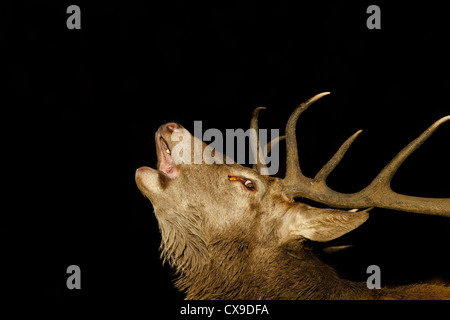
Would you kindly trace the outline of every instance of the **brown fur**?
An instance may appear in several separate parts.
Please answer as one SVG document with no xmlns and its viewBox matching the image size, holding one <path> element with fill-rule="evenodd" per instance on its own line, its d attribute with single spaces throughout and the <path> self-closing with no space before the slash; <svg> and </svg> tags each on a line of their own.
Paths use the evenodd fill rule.
<svg viewBox="0 0 450 320">
<path fill-rule="evenodd" d="M 369 290 L 365 283 L 354 282 L 339 278 L 336 272 L 313 255 L 312 251 L 301 241 L 294 240 L 274 248 L 255 243 L 253 231 L 247 234 L 237 228 L 233 231 L 219 236 L 208 246 L 209 261 L 200 268 L 196 268 L 180 271 L 176 286 L 180 290 L 186 292 L 186 299 L 237 299 L 252 300 L 263 299 L 267 300 L 276 299 L 290 300 L 295 299 L 305 300 L 330 299 L 349 300 L 374 299 L 393 300 L 397 299 L 408 300 L 450 299 L 450 288 L 442 286 L 421 284 L 409 286 L 403 286 L 378 290 Z"/>
<path fill-rule="evenodd" d="M 183 164 L 177 165 L 178 175 L 170 179 L 160 172 L 146 167 L 137 170 L 136 181 L 142 193 L 152 201 L 162 236 L 161 250 L 163 260 L 171 265 L 178 273 L 177 288 L 186 293 L 186 299 L 450 299 L 450 287 L 434 285 L 418 285 L 369 290 L 365 283 L 358 283 L 339 278 L 335 270 L 318 259 L 308 247 L 306 239 L 314 241 L 330 241 L 358 227 L 369 217 L 367 212 L 350 212 L 334 209 L 321 209 L 290 201 L 284 194 L 280 179 L 263 176 L 254 170 L 236 164 L 222 165 L 201 163 L 196 165 Z M 241 181 L 251 178 L 257 190 L 248 190 Z M 173 143 L 166 136 L 169 147 L 173 148 Z M 229 180 L 229 175 L 242 178 Z"/>
</svg>

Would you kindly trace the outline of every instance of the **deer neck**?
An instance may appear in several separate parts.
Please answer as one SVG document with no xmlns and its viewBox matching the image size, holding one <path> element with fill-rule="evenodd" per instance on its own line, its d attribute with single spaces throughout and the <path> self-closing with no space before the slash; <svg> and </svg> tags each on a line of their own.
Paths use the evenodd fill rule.
<svg viewBox="0 0 450 320">
<path fill-rule="evenodd" d="M 340 278 L 334 269 L 327 265 L 314 255 L 311 249 L 302 242 L 292 241 L 293 242 L 283 244 L 278 250 L 274 252 L 273 260 L 273 267 L 269 263 L 266 269 L 271 271 L 266 274 L 268 286 L 276 284 L 277 290 L 274 290 L 282 295 L 276 299 L 298 299 L 302 300 L 309 299 L 322 300 L 345 299 L 343 300 L 362 299 L 377 299 L 379 294 L 378 290 L 369 290 L 365 283 L 355 282 Z"/>
<path fill-rule="evenodd" d="M 364 283 L 353 282 L 348 280 L 339 278 L 336 271 L 321 261 L 306 247 L 302 243 L 294 242 L 283 245 L 277 248 L 252 248 L 244 241 L 238 241 L 232 242 L 225 241 L 215 243 L 210 249 L 210 262 L 192 272 L 181 274 L 176 284 L 179 289 L 186 292 L 186 299 L 311 299 L 379 299 L 377 290 L 369 290 Z"/>
</svg>

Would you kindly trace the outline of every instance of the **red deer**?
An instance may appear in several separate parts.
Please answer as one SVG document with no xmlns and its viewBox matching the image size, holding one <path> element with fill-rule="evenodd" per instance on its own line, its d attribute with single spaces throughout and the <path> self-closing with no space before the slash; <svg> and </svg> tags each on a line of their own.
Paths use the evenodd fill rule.
<svg viewBox="0 0 450 320">
<path fill-rule="evenodd" d="M 450 299 L 450 287 L 433 284 L 419 284 L 369 290 L 366 283 L 353 282 L 339 277 L 334 269 L 317 258 L 305 240 L 325 242 L 339 237 L 357 228 L 368 219 L 370 209 L 375 207 L 450 217 L 450 198 L 443 199 L 414 197 L 396 193 L 389 188 L 391 179 L 404 160 L 415 150 L 444 122 L 450 120 L 450 115 L 440 119 L 402 150 L 378 175 L 365 189 L 352 194 L 339 193 L 329 188 L 326 183 L 327 177 L 340 161 L 360 131 L 345 141 L 328 163 L 312 179 L 304 176 L 300 168 L 297 149 L 296 130 L 297 119 L 310 105 L 328 93 L 326 92 L 315 96 L 298 107 L 292 114 L 287 122 L 285 139 L 287 150 L 286 175 L 283 179 L 260 174 L 261 162 L 252 168 L 236 164 L 175 164 L 171 152 L 176 143 L 171 138 L 173 133 L 184 129 L 181 125 L 174 123 L 163 124 L 156 132 L 156 146 L 158 159 L 157 170 L 147 167 L 140 167 L 136 173 L 136 183 L 143 194 L 152 202 L 162 236 L 161 255 L 177 272 L 176 288 L 185 292 L 187 299 Z M 309 199 L 326 205 L 331 208 L 318 208 L 293 200 L 299 197 Z M 250 126 L 254 129 L 258 129 L 258 107 L 253 114 Z"/>
</svg>

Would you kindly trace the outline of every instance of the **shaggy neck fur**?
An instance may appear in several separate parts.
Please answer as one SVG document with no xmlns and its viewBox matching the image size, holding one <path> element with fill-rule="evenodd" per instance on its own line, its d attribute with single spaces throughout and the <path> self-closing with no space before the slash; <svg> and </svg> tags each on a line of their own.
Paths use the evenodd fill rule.
<svg viewBox="0 0 450 320">
<path fill-rule="evenodd" d="M 224 233 L 211 232 L 202 224 L 201 219 L 192 212 L 186 215 L 163 212 L 158 212 L 162 237 L 161 247 L 163 260 L 175 268 L 179 277 L 175 284 L 178 289 L 186 293 L 186 299 L 246 299 L 250 300 L 263 299 L 417 299 L 450 299 L 450 288 L 436 285 L 416 285 L 376 290 L 369 290 L 364 283 L 354 282 L 339 278 L 336 271 L 318 259 L 304 241 L 296 239 L 275 246 L 273 238 L 259 238 L 254 227 L 243 231 L 237 226 L 231 227 Z M 207 238 L 207 234 L 215 236 Z"/>
<path fill-rule="evenodd" d="M 255 235 L 236 230 L 234 234 L 221 235 L 210 241 L 203 250 L 197 243 L 192 249 L 187 247 L 196 241 L 186 239 L 184 233 L 177 230 L 175 237 L 179 239 L 176 244 L 170 241 L 173 230 L 166 223 L 163 230 L 169 234 L 163 233 L 163 254 L 172 266 L 176 268 L 179 277 L 175 284 L 178 289 L 186 293 L 186 299 L 336 299 L 372 299 L 378 297 L 377 293 L 366 288 L 365 284 L 352 282 L 340 279 L 332 268 L 318 260 L 303 243 L 296 240 L 282 245 L 276 248 L 255 244 Z"/>
<path fill-rule="evenodd" d="M 165 243 L 170 246 L 163 249 L 163 254 L 176 253 L 175 257 L 167 257 L 168 261 L 176 268 L 179 277 L 175 284 L 178 289 L 186 293 L 186 299 L 230 299 L 253 300 L 265 299 L 300 300 L 312 299 L 316 300 L 329 299 L 349 300 L 358 299 L 450 299 L 450 288 L 442 286 L 425 284 L 387 288 L 379 290 L 369 290 L 364 283 L 354 282 L 339 278 L 336 271 L 318 259 L 304 243 L 294 240 L 276 247 L 255 246 L 254 241 L 248 241 L 253 236 L 243 233 L 233 236 L 229 235 L 227 239 L 220 237 L 208 244 L 203 250 L 197 245 L 193 248 L 188 248 L 189 240 L 182 246 L 184 250 L 172 243 Z"/>
<path fill-rule="evenodd" d="M 161 256 L 163 263 L 168 262 L 170 266 L 176 269 L 179 274 L 190 273 L 197 273 L 208 261 L 204 258 L 209 256 L 206 246 L 203 240 L 204 236 L 198 223 L 199 217 L 193 213 L 185 215 L 169 212 L 157 212 L 157 215 L 163 218 L 158 219 L 161 236 Z"/>
</svg>

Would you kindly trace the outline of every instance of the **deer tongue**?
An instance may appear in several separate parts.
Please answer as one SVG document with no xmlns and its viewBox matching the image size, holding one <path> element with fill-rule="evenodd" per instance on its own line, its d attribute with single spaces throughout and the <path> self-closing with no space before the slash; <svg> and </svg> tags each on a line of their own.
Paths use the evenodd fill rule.
<svg viewBox="0 0 450 320">
<path fill-rule="evenodd" d="M 176 178 L 178 175 L 178 171 L 173 161 L 169 147 L 165 139 L 161 136 L 157 140 L 157 144 L 158 166 L 158 170 L 159 170 L 164 173 L 170 178 Z"/>
</svg>

